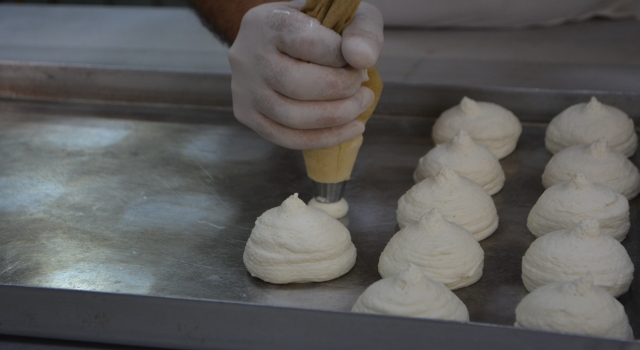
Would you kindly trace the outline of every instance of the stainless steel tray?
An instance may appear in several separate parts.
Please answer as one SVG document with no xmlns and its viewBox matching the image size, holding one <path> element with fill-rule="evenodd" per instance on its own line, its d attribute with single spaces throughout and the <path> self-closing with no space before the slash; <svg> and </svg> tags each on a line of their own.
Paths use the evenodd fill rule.
<svg viewBox="0 0 640 350">
<path fill-rule="evenodd" d="M 236 122 L 228 110 L 146 107 L 131 105 L 57 103 L 0 99 L 0 311 L 0 333 L 141 345 L 187 347 L 259 347 L 266 345 L 294 348 L 323 335 L 311 332 L 292 343 L 282 337 L 296 328 L 334 331 L 318 346 L 384 346 L 389 339 L 408 348 L 428 344 L 454 348 L 472 348 L 482 343 L 496 348 L 514 346 L 528 347 L 597 344 L 611 348 L 626 348 L 634 344 L 496 327 L 396 318 L 314 312 L 308 309 L 348 312 L 360 293 L 379 278 L 377 266 L 380 253 L 397 228 L 395 213 L 398 198 L 414 184 L 411 176 L 419 158 L 432 147 L 430 135 L 433 118 L 376 115 L 368 124 L 364 143 L 346 193 L 352 210 L 342 221 L 349 228 L 359 256 L 353 270 L 339 279 L 323 283 L 272 285 L 249 276 L 242 262 L 242 252 L 256 217 L 297 191 L 307 201 L 312 195 L 300 152 L 273 146 Z M 544 124 L 526 123 L 515 153 L 500 161 L 508 178 L 502 191 L 494 196 L 500 219 L 499 230 L 480 244 L 485 251 L 484 275 L 478 283 L 455 292 L 469 308 L 472 323 L 513 325 L 515 307 L 526 293 L 520 278 L 520 260 L 534 238 L 526 228 L 526 215 L 544 189 L 539 178 L 550 155 L 544 148 Z M 630 291 L 621 297 L 635 333 L 640 336 L 638 272 Z M 632 225 L 628 238 L 623 243 L 637 267 L 638 261 L 638 199 L 631 201 Z M 302 310 L 264 308 L 248 304 L 298 308 Z M 234 334 L 247 321 L 250 332 Z M 457 332 L 473 334 L 472 338 L 459 338 Z M 637 165 L 640 159 L 637 153 L 631 160 Z"/>
</svg>

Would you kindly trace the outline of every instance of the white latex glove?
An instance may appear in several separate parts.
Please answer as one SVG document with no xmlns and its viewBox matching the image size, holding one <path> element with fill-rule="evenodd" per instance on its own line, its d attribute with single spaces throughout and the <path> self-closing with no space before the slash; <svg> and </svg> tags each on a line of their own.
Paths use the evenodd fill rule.
<svg viewBox="0 0 640 350">
<path fill-rule="evenodd" d="M 374 66 L 382 49 L 383 39 L 383 21 L 378 9 L 366 3 L 361 3 L 354 19 L 344 31 L 342 36 L 323 26 L 315 19 L 298 11 L 303 1 L 264 4 L 250 10 L 243 18 L 239 33 L 229 52 L 229 57 L 232 73 L 233 110 L 237 119 L 271 142 L 291 149 L 315 149 L 333 146 L 356 137 L 364 132 L 364 123 L 354 119 L 373 103 L 374 95 L 370 89 L 360 85 L 367 80 L 366 69 Z"/>
</svg>

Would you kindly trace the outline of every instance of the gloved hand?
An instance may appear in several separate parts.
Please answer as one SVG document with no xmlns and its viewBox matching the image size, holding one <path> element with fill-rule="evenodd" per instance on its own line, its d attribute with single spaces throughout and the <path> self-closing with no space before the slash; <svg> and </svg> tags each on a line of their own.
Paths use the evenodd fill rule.
<svg viewBox="0 0 640 350">
<path fill-rule="evenodd" d="M 382 49 L 383 37 L 383 24 L 382 17 L 376 8 L 366 3 L 361 3 L 354 19 L 344 30 L 342 36 L 323 26 L 315 19 L 298 11 L 305 2 L 295 1 L 284 3 L 271 3 L 258 6 L 249 11 L 243 18 L 239 33 L 229 52 L 232 76 L 233 111 L 237 119 L 271 142 L 291 149 L 313 149 L 330 147 L 354 138 L 364 132 L 364 124 L 355 118 L 373 103 L 374 93 L 360 84 L 367 79 L 366 69 L 374 66 Z"/>
</svg>

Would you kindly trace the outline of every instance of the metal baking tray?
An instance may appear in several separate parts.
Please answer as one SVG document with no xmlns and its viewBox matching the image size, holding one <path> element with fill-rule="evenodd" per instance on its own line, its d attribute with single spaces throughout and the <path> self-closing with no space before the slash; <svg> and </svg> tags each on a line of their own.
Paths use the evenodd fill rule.
<svg viewBox="0 0 640 350">
<path fill-rule="evenodd" d="M 250 276 L 243 266 L 242 253 L 256 217 L 297 191 L 305 201 L 312 196 L 301 153 L 272 145 L 235 121 L 229 109 L 144 106 L 133 104 L 80 103 L 10 99 L 0 99 L 0 315 L 0 333 L 5 334 L 175 348 L 324 348 L 335 347 L 368 348 L 437 346 L 441 348 L 530 348 L 596 345 L 603 349 L 624 349 L 635 347 L 634 343 L 515 329 L 515 307 L 527 293 L 521 281 L 521 259 L 534 237 L 526 228 L 527 213 L 544 190 L 540 177 L 551 154 L 544 149 L 545 115 L 526 120 L 516 152 L 500 161 L 507 178 L 504 188 L 494 197 L 500 219 L 498 231 L 480 243 L 485 252 L 484 275 L 476 284 L 454 291 L 468 307 L 472 324 L 352 314 L 347 313 L 365 288 L 381 278 L 377 271 L 378 257 L 393 234 L 398 230 L 395 213 L 398 198 L 413 185 L 412 174 L 419 158 L 433 146 L 430 136 L 435 113 L 427 116 L 375 115 L 367 125 L 364 142 L 346 193 L 351 209 L 342 222 L 348 227 L 358 252 L 357 263 L 349 273 L 330 282 L 273 286 Z M 636 335 L 640 337 L 640 281 L 637 270 L 630 292 L 620 297 Z M 631 200 L 631 231 L 623 244 L 638 267 L 639 199 Z M 548 105 L 560 105 L 549 92 L 516 91 L 530 101 L 546 100 Z M 587 100 L 591 92 L 571 94 L 573 100 Z M 462 91 L 443 89 L 458 100 Z M 490 101 L 491 90 L 476 93 Z M 640 99 L 624 102 L 639 108 Z M 640 154 L 630 159 L 638 166 Z"/>
</svg>

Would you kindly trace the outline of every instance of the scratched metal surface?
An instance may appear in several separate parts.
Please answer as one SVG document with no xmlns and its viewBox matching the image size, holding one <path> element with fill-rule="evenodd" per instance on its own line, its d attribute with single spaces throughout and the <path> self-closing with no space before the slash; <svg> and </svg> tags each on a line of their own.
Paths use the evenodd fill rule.
<svg viewBox="0 0 640 350">
<path fill-rule="evenodd" d="M 348 226 L 359 255 L 354 269 L 344 276 L 330 282 L 279 286 L 268 284 L 249 276 L 242 263 L 242 252 L 256 217 L 297 191 L 306 200 L 312 195 L 300 153 L 273 146 L 236 122 L 230 112 L 141 107 L 57 104 L 0 100 L 0 284 L 49 287 L 186 298 L 199 298 L 329 310 L 348 311 L 362 290 L 380 278 L 377 272 L 378 256 L 397 228 L 395 218 L 396 200 L 413 185 L 411 176 L 419 157 L 432 147 L 430 132 L 433 119 L 377 116 L 369 122 L 364 144 L 346 194 L 352 209 L 343 222 Z M 485 251 L 484 277 L 474 285 L 455 291 L 468 307 L 472 321 L 509 325 L 514 323 L 514 308 L 526 293 L 520 279 L 520 259 L 534 238 L 525 227 L 527 214 L 543 190 L 539 176 L 551 156 L 544 148 L 544 124 L 527 124 L 515 152 L 500 162 L 508 176 L 504 189 L 494 196 L 501 222 L 497 232 L 480 244 Z M 636 333 L 640 335 L 638 306 L 639 284 L 638 274 L 630 292 L 621 297 Z M 638 199 L 632 201 L 632 229 L 624 244 L 636 264 L 638 256 Z M 637 154 L 632 159 L 637 165 L 640 159 Z"/>
</svg>

